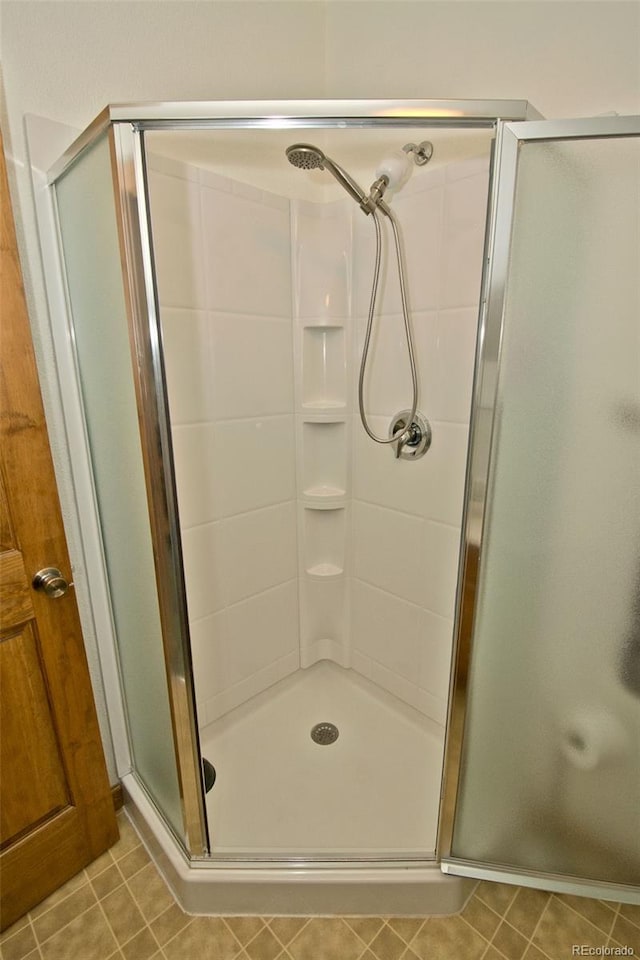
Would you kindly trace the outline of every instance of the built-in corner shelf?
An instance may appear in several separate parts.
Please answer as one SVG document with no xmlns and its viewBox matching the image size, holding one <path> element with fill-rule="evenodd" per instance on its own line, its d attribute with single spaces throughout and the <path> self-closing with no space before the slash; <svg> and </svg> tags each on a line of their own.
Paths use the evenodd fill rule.
<svg viewBox="0 0 640 960">
<path fill-rule="evenodd" d="M 302 495 L 306 507 L 312 509 L 331 509 L 337 503 L 342 505 L 346 499 L 347 494 L 344 488 L 325 485 L 314 486 L 303 490 Z"/>
<path fill-rule="evenodd" d="M 316 414 L 320 415 L 318 419 L 324 414 L 330 412 L 337 412 L 346 411 L 346 404 L 344 401 L 332 400 L 312 400 L 314 401 L 303 402 L 301 406 L 304 414 L 312 415 Z"/>
<path fill-rule="evenodd" d="M 300 591 L 301 662 L 304 667 L 326 656 L 346 664 L 347 650 L 346 565 L 347 561 L 349 476 L 349 386 L 347 372 L 349 336 L 343 320 L 323 318 L 299 318 L 296 325 L 296 424 Z"/>
<path fill-rule="evenodd" d="M 348 473 L 347 438 L 347 424 L 344 419 L 318 420 L 308 420 L 303 416 L 300 426 L 300 435 L 298 439 L 298 448 L 300 452 L 300 479 L 299 487 L 305 498 L 325 500 L 346 497 Z"/>
<path fill-rule="evenodd" d="M 300 400 L 303 410 L 311 408 L 322 410 L 345 407 L 347 398 L 347 364 L 346 333 L 343 326 L 303 326 L 301 331 L 302 337 L 301 389 Z"/>
<path fill-rule="evenodd" d="M 343 576 L 344 572 L 344 568 L 336 566 L 335 564 L 327 563 L 321 563 L 309 568 L 305 571 L 308 576 L 315 579 L 323 579 L 339 577 Z"/>
<path fill-rule="evenodd" d="M 346 523 L 346 505 L 326 504 L 324 509 L 317 509 L 318 503 L 311 504 L 304 502 L 302 507 L 303 519 L 302 530 L 303 534 L 304 570 L 307 575 L 318 577 L 337 576 L 344 573 L 345 563 Z"/>
</svg>

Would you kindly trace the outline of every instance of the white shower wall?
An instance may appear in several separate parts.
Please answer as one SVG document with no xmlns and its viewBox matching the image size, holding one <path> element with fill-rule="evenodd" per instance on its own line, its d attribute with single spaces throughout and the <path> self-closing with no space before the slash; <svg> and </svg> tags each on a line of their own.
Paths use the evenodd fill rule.
<svg viewBox="0 0 640 960">
<path fill-rule="evenodd" d="M 291 200 L 155 155 L 149 160 L 152 216 L 200 725 L 210 722 L 298 668 L 325 657 L 352 668 L 441 724 L 445 718 L 489 164 L 483 157 L 432 170 L 419 170 L 392 203 L 402 227 L 420 380 L 420 407 L 434 429 L 431 451 L 418 462 L 401 461 L 366 437 L 357 416 L 357 376 L 373 266 L 373 225 L 349 199 L 320 204 Z M 386 256 L 381 285 L 381 315 L 373 341 L 366 402 L 376 433 L 385 436 L 391 415 L 411 405 L 410 384 L 394 268 Z"/>
<path fill-rule="evenodd" d="M 159 157 L 150 158 L 150 189 L 153 233 L 172 431 L 199 722 L 204 725 L 296 669 L 299 665 L 294 406 L 291 318 L 289 201 L 196 168 Z"/>
<path fill-rule="evenodd" d="M 368 439 L 354 415 L 353 512 L 353 582 L 351 594 L 351 662 L 355 669 L 441 724 L 446 716 L 455 597 L 488 186 L 488 158 L 479 158 L 419 171 L 391 203 L 401 225 L 406 255 L 408 298 L 412 318 L 419 376 L 419 408 L 432 426 L 433 438 L 428 453 L 418 461 L 395 460 L 389 449 Z M 388 254 L 380 302 L 381 317 L 375 334 L 364 402 L 376 435 L 386 437 L 392 415 L 412 406 L 410 371 L 403 331 L 400 296 L 392 254 Z M 362 215 L 355 222 L 353 309 L 358 333 L 353 364 L 357 371 L 370 295 L 374 243 L 372 227 Z"/>
</svg>

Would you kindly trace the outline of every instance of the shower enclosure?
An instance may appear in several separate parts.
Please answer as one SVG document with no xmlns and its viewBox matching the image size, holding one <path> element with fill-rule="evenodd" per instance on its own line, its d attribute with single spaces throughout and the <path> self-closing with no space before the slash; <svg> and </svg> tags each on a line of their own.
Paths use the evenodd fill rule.
<svg viewBox="0 0 640 960">
<path fill-rule="evenodd" d="M 56 226 L 65 311 L 49 277 L 53 326 L 68 314 L 68 337 L 56 345 L 61 376 L 68 374 L 65 415 L 84 418 L 74 461 L 76 488 L 87 491 L 83 514 L 87 543 L 93 514 L 101 548 L 86 556 L 93 606 L 104 609 L 103 656 L 119 662 L 110 710 L 127 731 L 116 751 L 125 790 L 180 892 L 199 876 L 216 883 L 216 908 L 302 912 L 344 910 L 345 885 L 399 883 L 393 910 L 424 913 L 457 909 L 466 888 L 445 875 L 481 877 L 633 901 L 640 868 L 640 729 L 639 636 L 640 296 L 638 288 L 640 126 L 635 118 L 543 122 L 524 101 L 311 102 L 134 105 L 108 108 L 52 169 L 38 200 L 42 236 Z M 385 158 L 428 140 L 434 147 L 430 163 L 414 166 L 409 180 L 374 179 Z M 376 258 L 376 203 L 356 185 L 373 183 L 382 189 L 382 258 Z M 401 236 L 406 296 L 386 228 L 392 215 Z M 409 417 L 415 408 L 432 439 L 418 452 Z M 202 759 L 215 768 L 215 782 L 205 794 Z M 281 900 L 261 892 L 269 879 L 287 891 Z M 428 887 L 439 876 L 444 899 L 428 900 Z M 362 895 L 350 910 L 371 913 L 373 901 Z M 207 909 L 206 899 L 182 895 L 192 909 Z M 417 396 L 412 393 L 411 352 L 415 355 Z M 296 903 L 295 880 L 309 891 Z M 377 298 L 370 293 L 380 263 Z"/>
</svg>

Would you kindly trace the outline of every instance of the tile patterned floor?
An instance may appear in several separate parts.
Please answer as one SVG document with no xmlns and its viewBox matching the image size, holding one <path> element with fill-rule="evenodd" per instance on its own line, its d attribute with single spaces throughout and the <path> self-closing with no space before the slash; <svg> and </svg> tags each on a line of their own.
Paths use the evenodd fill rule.
<svg viewBox="0 0 640 960">
<path fill-rule="evenodd" d="M 1 960 L 570 960 L 573 944 L 595 947 L 629 946 L 640 957 L 640 907 L 612 904 L 482 881 L 461 914 L 444 918 L 357 917 L 329 918 L 276 917 L 190 917 L 177 906 L 124 814 L 119 815 L 121 839 L 115 846 L 3 934 L 0 940 Z"/>
</svg>

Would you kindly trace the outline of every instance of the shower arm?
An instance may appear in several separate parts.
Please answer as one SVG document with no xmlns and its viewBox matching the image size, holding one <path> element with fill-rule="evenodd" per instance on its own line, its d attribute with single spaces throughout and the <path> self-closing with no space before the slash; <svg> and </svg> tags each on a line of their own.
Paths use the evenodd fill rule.
<svg viewBox="0 0 640 960">
<path fill-rule="evenodd" d="M 359 205 L 365 215 L 371 215 L 378 208 L 392 219 L 388 206 L 383 203 L 383 196 L 389 184 L 389 178 L 383 175 L 377 178 L 372 185 L 368 196 L 354 179 L 338 164 L 328 157 L 324 156 L 322 165 L 324 169 L 328 170 L 341 185 Z"/>
<path fill-rule="evenodd" d="M 372 209 L 369 209 L 370 199 L 359 185 L 338 163 L 323 155 L 322 164 L 322 168 L 328 170 L 341 185 L 360 206 L 365 213 L 370 213 Z"/>
</svg>

